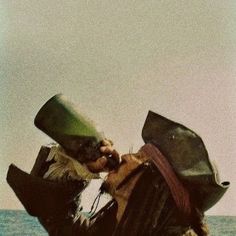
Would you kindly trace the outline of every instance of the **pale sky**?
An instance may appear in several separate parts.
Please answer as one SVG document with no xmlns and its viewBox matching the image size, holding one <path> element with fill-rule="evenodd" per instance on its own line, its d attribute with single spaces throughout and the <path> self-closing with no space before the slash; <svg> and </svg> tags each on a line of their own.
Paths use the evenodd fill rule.
<svg viewBox="0 0 236 236">
<path fill-rule="evenodd" d="M 234 0 L 229 1 L 175 0 L 170 1 L 116 0 L 88 1 L 24 0 L 19 1 L 7 0 L 0 0 L 0 146 L 0 208 L 22 208 L 21 204 L 5 181 L 8 166 L 13 163 L 25 171 L 30 172 L 41 145 L 49 143 L 50 139 L 33 125 L 34 118 L 39 109 L 49 98 L 57 93 L 62 92 L 80 107 L 104 132 L 107 137 L 113 140 L 118 151 L 124 153 L 130 150 L 137 151 L 142 145 L 141 131 L 148 109 L 185 125 L 198 133 L 202 138 L 208 150 L 210 158 L 215 161 L 219 168 L 222 181 L 231 181 L 231 186 L 227 193 L 207 214 L 228 215 L 236 215 L 235 194 L 236 144 L 236 102 L 236 45 L 236 4 Z M 84 201 L 88 205 L 94 200 L 93 186 Z"/>
</svg>

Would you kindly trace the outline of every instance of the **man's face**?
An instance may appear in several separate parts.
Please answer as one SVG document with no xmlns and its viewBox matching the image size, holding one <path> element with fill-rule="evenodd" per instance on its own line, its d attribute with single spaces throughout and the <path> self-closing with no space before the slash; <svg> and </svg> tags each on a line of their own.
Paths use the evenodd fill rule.
<svg viewBox="0 0 236 236">
<path fill-rule="evenodd" d="M 121 163 L 117 169 L 115 170 L 110 171 L 104 183 L 103 184 L 105 191 L 112 195 L 114 198 L 116 194 L 116 190 L 118 186 L 129 174 L 131 172 L 136 168 L 142 163 L 138 158 L 137 160 L 137 154 L 128 154 L 121 156 Z"/>
</svg>

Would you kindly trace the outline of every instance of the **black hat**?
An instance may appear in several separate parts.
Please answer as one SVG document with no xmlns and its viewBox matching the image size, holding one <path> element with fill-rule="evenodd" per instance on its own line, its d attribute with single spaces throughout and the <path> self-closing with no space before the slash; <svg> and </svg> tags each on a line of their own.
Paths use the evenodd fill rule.
<svg viewBox="0 0 236 236">
<path fill-rule="evenodd" d="M 191 196 L 198 208 L 204 211 L 212 207 L 223 195 L 229 187 L 229 182 L 219 183 L 218 172 L 209 159 L 207 151 L 202 140 L 195 132 L 180 124 L 172 121 L 149 110 L 142 132 L 142 137 L 145 143 L 152 143 L 164 154 L 178 176 L 189 190 Z"/>
</svg>

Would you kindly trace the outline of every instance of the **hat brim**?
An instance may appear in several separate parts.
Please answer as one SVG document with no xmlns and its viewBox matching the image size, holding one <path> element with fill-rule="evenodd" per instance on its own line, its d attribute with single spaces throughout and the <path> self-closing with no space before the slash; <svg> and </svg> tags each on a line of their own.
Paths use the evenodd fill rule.
<svg viewBox="0 0 236 236">
<path fill-rule="evenodd" d="M 12 163 L 9 167 L 7 175 L 7 181 L 25 208 L 28 213 L 33 216 L 47 217 L 51 215 L 58 213 L 62 214 L 67 212 L 68 205 L 73 199 L 79 193 L 83 190 L 85 186 L 83 182 L 75 181 L 69 181 L 65 183 L 60 183 L 47 180 L 40 177 L 34 176 L 23 171 L 14 165 Z"/>
</svg>

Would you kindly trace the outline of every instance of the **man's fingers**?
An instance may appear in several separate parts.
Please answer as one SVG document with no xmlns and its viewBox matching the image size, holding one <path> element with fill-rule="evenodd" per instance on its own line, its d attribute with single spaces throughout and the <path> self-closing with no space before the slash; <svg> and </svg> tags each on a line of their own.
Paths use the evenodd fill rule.
<svg viewBox="0 0 236 236">
<path fill-rule="evenodd" d="M 117 159 L 118 157 L 119 159 L 119 153 L 114 149 L 110 147 L 106 147 L 102 146 L 100 149 L 100 150 L 103 154 L 107 156 L 111 155 Z"/>
<path fill-rule="evenodd" d="M 101 142 L 102 146 L 113 146 L 113 142 L 112 141 L 108 139 L 106 139 L 102 140 L 102 144 Z"/>
<path fill-rule="evenodd" d="M 101 146 L 100 149 L 101 152 L 105 154 L 111 154 L 113 152 L 113 148 L 109 146 Z"/>
<path fill-rule="evenodd" d="M 89 170 L 95 173 L 100 172 L 104 169 L 107 163 L 107 158 L 105 157 L 101 157 L 99 158 L 95 161 L 88 162 L 87 164 L 86 164 Z"/>
<path fill-rule="evenodd" d="M 112 147 L 113 143 L 111 140 L 105 139 L 101 142 L 100 150 L 102 157 L 98 158 L 96 161 L 92 161 L 87 163 L 86 164 L 89 170 L 95 173 L 107 170 L 106 166 L 109 161 L 108 159 L 111 158 L 119 163 L 120 161 L 118 152 Z"/>
<path fill-rule="evenodd" d="M 119 163 L 120 161 L 120 156 L 118 152 L 114 149 L 111 154 L 113 158 L 115 158 Z"/>
</svg>

